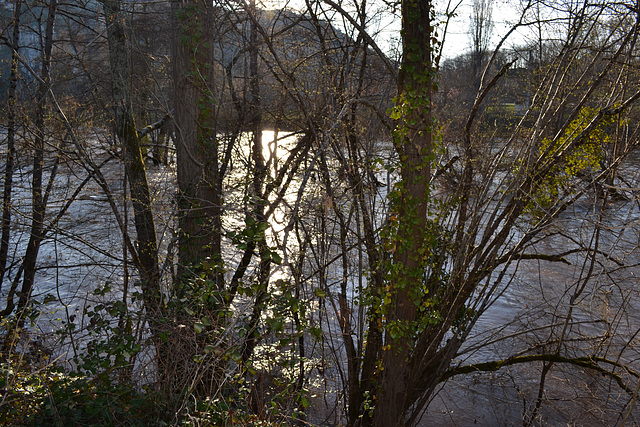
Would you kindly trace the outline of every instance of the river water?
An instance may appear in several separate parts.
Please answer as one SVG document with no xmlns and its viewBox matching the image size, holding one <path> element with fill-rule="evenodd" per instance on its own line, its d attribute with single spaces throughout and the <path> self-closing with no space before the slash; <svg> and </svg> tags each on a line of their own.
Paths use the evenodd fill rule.
<svg viewBox="0 0 640 427">
<path fill-rule="evenodd" d="M 598 224 L 601 253 L 591 275 L 594 279 L 584 285 L 585 257 L 583 253 L 570 254 L 565 258 L 571 263 L 523 262 L 507 276 L 511 281 L 508 288 L 481 317 L 456 363 L 465 364 L 482 362 L 557 343 L 571 307 L 571 319 L 561 344 L 569 354 L 602 356 L 638 368 L 637 334 L 640 329 L 640 285 L 640 257 L 638 252 L 640 211 L 635 190 L 624 192 L 628 199 L 615 201 L 600 209 L 586 196 L 545 230 L 546 239 L 529 248 L 544 253 L 556 253 L 575 246 L 576 242 L 589 243 Z M 35 324 L 34 334 L 49 340 L 52 333 L 73 321 L 81 331 L 89 320 L 83 316 L 86 309 L 101 302 L 93 292 L 95 288 L 109 282 L 114 289 L 121 289 L 124 283 L 135 281 L 134 273 L 123 271 L 122 237 L 101 189 L 90 181 L 42 247 L 34 297 L 41 301 L 49 294 L 55 301 L 45 306 Z M 423 426 L 519 425 L 532 413 L 538 395 L 543 363 L 535 362 L 526 365 L 508 367 L 492 373 L 478 373 L 456 377 L 444 384 L 431 403 L 422 421 Z M 629 403 L 629 397 L 611 379 L 580 367 L 555 364 L 546 376 L 542 404 L 532 425 L 621 425 L 627 415 L 626 425 L 638 425 L 640 417 L 637 407 Z M 320 317 L 321 308 L 312 288 L 307 298 L 312 325 L 324 327 L 328 338 L 324 342 L 333 349 L 310 348 L 311 383 L 313 410 L 308 421 L 333 425 L 342 422 L 334 410 L 342 405 L 341 384 L 333 364 L 340 364 L 341 344 L 333 309 L 327 305 Z M 308 215 L 308 233 L 312 235 L 323 218 L 328 221 L 333 203 L 341 203 L 338 199 L 330 200 L 322 194 L 318 173 L 305 169 L 304 205 L 295 204 L 302 184 L 299 179 L 293 182 L 279 208 L 275 210 L 268 235 L 272 246 L 281 247 L 287 241 L 283 265 L 274 268 L 272 279 L 286 278 L 292 271 L 289 264 L 298 254 L 300 241 L 288 227 L 292 213 Z M 175 177 L 172 166 L 149 168 L 163 258 L 160 263 L 167 266 L 168 248 L 175 236 L 173 212 Z M 249 150 L 242 149 L 235 154 L 226 203 L 231 213 L 225 219 L 225 226 L 231 230 L 243 224 L 247 184 L 244 165 L 248 164 Z M 325 236 L 315 235 L 310 250 L 317 258 L 308 269 L 323 272 L 321 282 L 329 292 L 337 290 L 344 273 L 342 267 L 331 261 L 337 250 L 335 242 Z M 29 184 L 30 170 L 24 166 L 18 175 L 16 205 L 17 220 L 12 243 L 17 261 L 28 240 Z M 68 200 L 87 172 L 70 165 L 60 170 L 51 201 L 51 215 Z M 105 175 L 132 227 L 131 205 L 123 205 L 123 166 L 115 160 L 104 167 Z M 365 279 L 361 252 L 350 253 L 349 294 L 354 297 Z M 295 138 L 272 145 L 273 134 L 265 133 L 265 159 L 282 164 Z M 640 185 L 636 166 L 640 159 L 633 159 L 620 170 L 627 186 L 637 189 Z M 225 256 L 228 266 L 237 262 L 239 252 L 228 246 Z M 387 187 L 380 187 L 371 201 L 383 206 Z M 58 357 L 70 357 L 74 349 L 68 346 L 59 348 Z M 1 292 L 4 299 L 9 286 L 5 282 Z M 384 183 L 388 177 L 382 171 L 378 179 Z M 97 153 L 96 158 L 104 158 L 107 154 Z"/>
</svg>

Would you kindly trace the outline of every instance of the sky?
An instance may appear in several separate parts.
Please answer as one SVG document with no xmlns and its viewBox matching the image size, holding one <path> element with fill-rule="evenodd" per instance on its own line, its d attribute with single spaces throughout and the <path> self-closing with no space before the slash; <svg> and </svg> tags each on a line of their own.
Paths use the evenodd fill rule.
<svg viewBox="0 0 640 427">
<path fill-rule="evenodd" d="M 399 39 L 400 22 L 396 12 L 395 20 L 388 12 L 388 6 L 384 5 L 398 0 L 368 0 L 367 2 L 372 18 L 371 33 L 377 33 L 375 40 L 384 52 L 392 55 L 394 41 Z M 470 46 L 469 32 L 472 0 L 449 0 L 454 4 L 460 3 L 456 10 L 456 17 L 450 22 L 442 57 L 447 58 L 452 58 L 469 50 Z M 494 27 L 492 41 L 494 46 L 508 30 L 511 22 L 517 21 L 519 0 L 493 0 L 493 15 Z M 305 5 L 304 0 L 262 0 L 264 8 L 271 9 L 286 7 L 304 11 Z M 442 13 L 446 9 L 448 0 L 434 0 L 435 8 Z M 362 0 L 342 0 L 342 5 L 347 11 L 349 5 Z M 523 35 L 514 34 L 514 41 L 523 40 Z M 385 9 L 385 13 L 375 14 L 376 7 Z M 339 23 L 335 24 L 340 27 Z"/>
<path fill-rule="evenodd" d="M 448 28 L 443 53 L 443 58 L 452 58 L 469 50 L 471 44 L 469 36 L 470 20 L 472 9 L 472 0 L 451 0 L 454 4 L 459 2 L 455 16 L 451 21 Z M 495 46 L 505 33 L 511 28 L 511 24 L 518 20 L 519 15 L 518 8 L 521 0 L 493 0 L 493 17 L 494 24 L 492 40 L 492 45 Z M 378 29 L 380 34 L 375 38 L 383 51 L 388 52 L 392 50 L 393 40 L 399 39 L 400 21 L 388 15 L 379 17 Z M 435 0 L 436 9 L 441 13 L 446 10 L 448 0 Z M 512 43 L 518 43 L 524 40 L 524 34 L 515 32 L 512 36 Z M 377 3 L 382 4 L 382 0 L 368 1 L 372 8 Z M 442 38 L 442 32 L 438 35 Z"/>
<path fill-rule="evenodd" d="M 469 50 L 471 44 L 469 35 L 470 19 L 472 11 L 471 0 L 463 0 L 458 9 L 457 15 L 452 21 L 449 27 L 443 55 L 445 57 L 453 57 Z M 493 9 L 493 17 L 494 24 L 492 40 L 492 45 L 495 46 L 505 33 L 511 28 L 511 24 L 518 19 L 518 7 L 519 1 L 498 0 L 494 0 Z M 514 34 L 514 43 L 523 40 L 523 34 Z M 444 1 L 437 2 L 441 4 L 445 2 Z"/>
<path fill-rule="evenodd" d="M 450 22 L 447 32 L 443 53 L 443 58 L 452 58 L 461 54 L 469 50 L 471 45 L 469 34 L 471 14 L 472 12 L 472 0 L 452 0 L 452 2 L 461 2 L 456 10 L 456 15 Z M 495 46 L 512 25 L 519 17 L 518 7 L 520 0 L 494 0 L 493 5 L 493 17 L 494 24 L 491 45 Z M 381 44 L 388 45 L 388 39 L 399 36 L 400 22 L 389 22 L 383 33 L 384 34 L 380 39 Z M 439 12 L 445 12 L 448 0 L 436 0 L 436 7 Z M 514 33 L 512 36 L 512 43 L 518 43 L 523 41 L 525 37 L 523 33 Z M 438 36 L 442 38 L 442 32 Z"/>
</svg>

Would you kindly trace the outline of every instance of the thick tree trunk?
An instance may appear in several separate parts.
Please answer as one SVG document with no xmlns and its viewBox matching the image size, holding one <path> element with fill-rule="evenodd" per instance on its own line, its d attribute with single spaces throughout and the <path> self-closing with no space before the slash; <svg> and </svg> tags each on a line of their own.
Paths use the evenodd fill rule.
<svg viewBox="0 0 640 427">
<path fill-rule="evenodd" d="M 211 57 L 213 24 L 211 7 L 187 0 L 178 3 L 176 47 L 174 71 L 177 169 L 179 192 L 178 198 L 180 235 L 179 252 L 179 281 L 195 273 L 194 269 L 204 260 L 209 259 L 215 263 L 221 262 L 221 203 L 222 179 L 219 172 L 218 151 L 218 141 L 216 135 L 215 104 L 212 87 L 214 77 Z M 214 268 L 206 271 L 208 278 L 216 281 L 219 287 L 223 286 L 222 269 Z"/>
<path fill-rule="evenodd" d="M 224 286 L 221 252 L 222 226 L 222 177 L 218 160 L 219 144 L 216 133 L 214 74 L 213 58 L 215 21 L 212 5 L 194 0 L 177 0 L 173 5 L 175 35 L 174 40 L 173 86 L 178 193 L 177 195 L 179 236 L 178 249 L 178 273 L 174 288 L 177 296 L 182 297 L 187 283 L 192 280 L 211 280 L 220 291 Z M 182 392 L 186 389 L 192 389 L 195 394 L 203 397 L 216 395 L 223 377 L 221 362 L 213 361 L 205 366 L 194 364 L 194 356 L 208 343 L 209 333 L 203 333 L 193 336 L 186 327 L 172 336 L 172 351 L 166 361 L 166 374 L 172 376 L 170 389 Z M 193 322 L 193 318 L 187 317 L 180 320 L 186 323 Z M 215 310 L 219 307 L 208 306 L 208 310 Z M 179 317 L 185 313 L 175 313 Z"/>
<path fill-rule="evenodd" d="M 398 86 L 401 114 L 395 141 L 401 164 L 401 181 L 394 207 L 396 218 L 395 230 L 391 232 L 390 239 L 393 255 L 389 281 L 391 302 L 388 306 L 386 315 L 385 346 L 382 352 L 382 366 L 373 422 L 375 426 L 386 427 L 404 425 L 405 413 L 412 403 L 416 378 L 412 377 L 410 360 L 412 355 L 415 332 L 424 320 L 418 317 L 418 309 L 424 293 L 423 280 L 425 261 L 429 254 L 427 210 L 430 196 L 429 191 L 432 133 L 431 98 L 433 84 L 431 12 L 432 6 L 429 0 L 402 2 L 403 46 L 403 57 Z"/>
</svg>

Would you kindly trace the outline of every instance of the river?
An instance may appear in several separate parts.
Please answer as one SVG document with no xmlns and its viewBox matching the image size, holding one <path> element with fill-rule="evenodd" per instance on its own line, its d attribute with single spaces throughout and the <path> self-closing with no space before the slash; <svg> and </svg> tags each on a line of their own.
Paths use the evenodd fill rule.
<svg viewBox="0 0 640 427">
<path fill-rule="evenodd" d="M 640 211 L 636 198 L 640 180 L 636 166 L 640 160 L 634 158 L 619 171 L 631 190 L 624 192 L 628 199 L 613 201 L 599 210 L 586 195 L 545 230 L 545 238 L 529 248 L 544 253 L 559 253 L 580 243 L 590 244 L 598 227 L 599 254 L 593 267 L 586 263 L 584 253 L 567 254 L 567 263 L 536 261 L 523 262 L 506 276 L 510 284 L 480 318 L 456 362 L 462 364 L 482 362 L 545 346 L 562 345 L 565 351 L 606 357 L 638 368 L 637 334 L 640 330 L 639 295 L 640 256 L 638 252 Z M 337 163 L 329 165 L 340 193 L 331 198 L 324 193 L 317 161 L 306 162 L 270 219 L 268 241 L 282 254 L 283 264 L 273 268 L 271 281 L 290 278 L 303 244 L 308 252 L 304 275 L 310 279 L 304 295 L 310 326 L 324 328 L 325 338 L 322 343 L 309 341 L 308 363 L 313 405 L 309 421 L 331 425 L 342 422 L 335 411 L 343 405 L 338 366 L 345 360 L 331 299 L 321 302 L 318 295 L 338 293 L 344 276 L 348 276 L 348 296 L 356 298 L 360 287 L 366 284 L 366 255 L 351 247 L 347 272 L 336 258 L 340 251 L 338 223 L 331 210 L 337 205 L 355 219 L 358 214 L 349 208 L 351 195 Z M 114 291 L 109 297 L 120 297 L 125 283 L 135 284 L 135 274 L 122 268 L 125 257 L 121 234 L 100 188 L 90 180 L 42 247 L 34 299 L 44 303 L 30 333 L 45 346 L 56 347 L 55 356 L 64 360 L 83 348 L 60 342 L 54 333 L 72 321 L 80 332 L 91 321 L 85 315 L 87 309 L 103 301 L 93 291 L 108 282 Z M 423 426 L 519 425 L 532 413 L 539 390 L 543 362 L 535 362 L 520 366 L 512 366 L 493 373 L 478 373 L 456 377 L 443 384 L 422 420 Z M 542 404 L 534 425 L 620 425 L 628 412 L 627 426 L 640 423 L 638 410 L 612 379 L 577 366 L 555 364 L 546 376 Z M 149 180 L 152 187 L 163 266 L 170 266 L 171 244 L 176 235 L 173 203 L 175 192 L 175 174 L 172 166 L 149 167 Z M 225 229 L 242 227 L 247 193 L 248 143 L 234 153 L 225 200 Z M 29 167 L 22 167 L 16 183 L 16 224 L 12 244 L 16 263 L 28 240 Z M 70 163 L 57 176 L 49 210 L 50 216 L 70 198 L 87 173 Z M 285 160 L 297 136 L 272 144 L 273 133 L 265 132 L 265 161 L 271 161 L 270 180 Z M 115 159 L 102 169 L 133 231 L 131 205 L 123 205 L 123 166 Z M 373 190 L 370 201 L 373 211 L 385 209 L 386 185 Z M 228 266 L 236 265 L 240 252 L 228 243 L 224 255 Z M 356 303 L 352 314 L 355 325 L 364 319 Z M 380 169 L 377 180 L 386 184 L 389 174 Z M 354 236 L 361 232 L 356 220 L 351 224 Z M 571 306 L 571 317 L 563 336 L 562 332 Z M 592 280 L 584 282 L 585 273 L 590 267 Z M 99 151 L 95 158 L 105 159 L 108 154 Z M 360 335 L 364 334 L 362 323 L 354 330 Z M 8 287 L 5 282 L 1 294 L 5 298 Z M 294 227 L 293 214 L 300 222 Z"/>
</svg>

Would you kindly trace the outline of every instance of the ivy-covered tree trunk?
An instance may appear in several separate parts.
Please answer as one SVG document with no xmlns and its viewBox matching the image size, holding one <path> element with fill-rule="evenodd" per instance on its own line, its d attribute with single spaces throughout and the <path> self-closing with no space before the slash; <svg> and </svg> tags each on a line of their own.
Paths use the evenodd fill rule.
<svg viewBox="0 0 640 427">
<path fill-rule="evenodd" d="M 159 315 L 162 308 L 162 296 L 160 291 L 157 240 L 149 187 L 137 130 L 135 124 L 131 99 L 131 68 L 126 43 L 124 19 L 119 0 L 102 0 L 107 28 L 112 88 L 112 96 L 114 108 L 117 136 L 121 143 L 126 172 L 129 183 L 133 208 L 138 250 L 134 255 L 141 279 L 145 308 L 152 324 L 153 319 Z"/>
<path fill-rule="evenodd" d="M 401 180 L 392 201 L 394 213 L 390 222 L 388 239 L 389 249 L 392 253 L 388 274 L 388 283 L 382 295 L 382 312 L 386 322 L 384 339 L 385 345 L 381 354 L 381 373 L 373 424 L 381 427 L 385 426 L 404 425 L 404 413 L 412 403 L 411 397 L 415 379 L 409 362 L 413 351 L 413 338 L 427 320 L 420 310 L 426 291 L 423 282 L 423 269 L 429 256 L 429 229 L 427 213 L 429 203 L 430 163 L 432 159 L 432 131 L 431 98 L 434 79 L 432 56 L 431 2 L 423 0 L 405 0 L 402 4 L 402 31 L 403 54 L 398 86 L 398 100 L 395 113 L 398 120 L 394 143 L 400 158 Z"/>
</svg>

